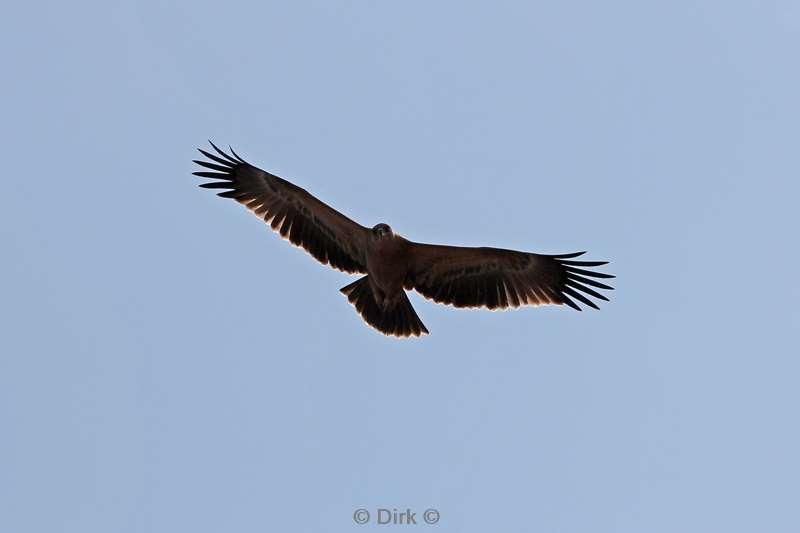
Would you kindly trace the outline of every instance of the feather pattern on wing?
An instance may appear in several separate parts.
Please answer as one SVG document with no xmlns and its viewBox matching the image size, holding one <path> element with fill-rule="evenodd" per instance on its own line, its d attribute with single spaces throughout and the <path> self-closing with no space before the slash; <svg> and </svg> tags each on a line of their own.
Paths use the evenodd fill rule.
<svg viewBox="0 0 800 533">
<path fill-rule="evenodd" d="M 492 310 L 527 305 L 565 304 L 579 311 L 580 307 L 574 300 L 596 309 L 597 305 L 586 295 L 602 300 L 609 300 L 589 286 L 610 291 L 614 288 L 590 278 L 613 278 L 614 276 L 580 268 L 601 266 L 607 262 L 572 260 L 586 252 L 557 255 L 546 255 L 493 248 L 473 248 L 413 243 L 409 255 L 409 271 L 405 284 L 406 289 L 414 289 L 424 296 L 436 302 L 461 307 L 485 307 Z"/>
<path fill-rule="evenodd" d="M 279 177 L 248 164 L 231 149 L 232 156 L 211 144 L 217 155 L 204 150 L 199 150 L 208 160 L 194 160 L 195 163 L 210 171 L 193 172 L 197 176 L 217 180 L 199 186 L 211 189 L 227 189 L 218 196 L 234 199 L 267 223 L 275 231 L 295 245 L 303 248 L 319 261 L 341 271 L 352 273 L 366 273 L 366 242 L 368 230 L 314 197 L 305 190 Z"/>
</svg>

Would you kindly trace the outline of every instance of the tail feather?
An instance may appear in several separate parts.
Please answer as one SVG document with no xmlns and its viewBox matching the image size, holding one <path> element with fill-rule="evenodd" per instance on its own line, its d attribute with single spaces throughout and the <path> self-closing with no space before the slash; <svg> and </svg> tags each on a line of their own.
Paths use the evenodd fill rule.
<svg viewBox="0 0 800 533">
<path fill-rule="evenodd" d="M 385 334 L 399 337 L 420 336 L 429 333 L 412 306 L 404 290 L 399 300 L 392 308 L 385 310 L 378 305 L 369 282 L 368 276 L 365 276 L 339 290 L 348 297 L 348 301 L 354 305 L 357 311 L 368 325 Z"/>
</svg>

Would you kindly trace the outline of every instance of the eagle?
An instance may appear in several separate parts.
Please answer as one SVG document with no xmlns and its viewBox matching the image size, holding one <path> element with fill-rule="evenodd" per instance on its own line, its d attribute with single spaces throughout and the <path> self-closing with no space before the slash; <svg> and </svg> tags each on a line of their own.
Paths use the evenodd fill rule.
<svg viewBox="0 0 800 533">
<path fill-rule="evenodd" d="M 608 262 L 574 260 L 586 252 L 549 255 L 488 247 L 463 247 L 419 243 L 403 238 L 384 222 L 369 228 L 361 225 L 319 200 L 301 187 L 246 162 L 230 146 L 228 154 L 209 141 L 214 152 L 198 149 L 207 160 L 192 161 L 205 169 L 192 174 L 215 181 L 199 184 L 204 189 L 223 189 L 217 196 L 236 200 L 265 222 L 283 238 L 302 248 L 321 263 L 349 274 L 364 274 L 361 278 L 340 289 L 368 325 L 385 335 L 399 337 L 418 337 L 430 333 L 410 303 L 406 291 L 413 289 L 429 300 L 459 308 L 485 308 L 493 310 L 553 304 L 565 305 L 581 312 L 578 302 L 598 310 L 591 298 L 608 301 L 607 297 L 593 289 L 610 290 L 614 288 L 596 280 L 615 277 L 592 269 Z"/>
</svg>

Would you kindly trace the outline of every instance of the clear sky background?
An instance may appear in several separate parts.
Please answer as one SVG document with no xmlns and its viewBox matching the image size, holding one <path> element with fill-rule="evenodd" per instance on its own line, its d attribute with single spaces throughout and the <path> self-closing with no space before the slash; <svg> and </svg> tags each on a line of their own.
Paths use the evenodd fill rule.
<svg viewBox="0 0 800 533">
<path fill-rule="evenodd" d="M 174 2 L 16 2 L 4 8 L 0 31 L 4 195 L 0 199 L 0 532 L 298 532 L 382 530 L 352 523 L 355 508 L 439 509 L 441 522 L 402 529 L 446 532 L 797 532 L 800 487 L 798 221 L 800 153 L 800 4 L 792 1 L 554 2 Z M 243 157 L 300 185 L 367 226 L 383 221 L 411 240 L 557 253 L 588 249 L 587 259 L 610 259 L 617 289 L 600 312 L 553 307 L 496 313 L 456 310 L 410 296 L 432 335 L 421 340 L 397 341 L 368 329 L 337 290 L 351 280 L 286 244 L 237 204 L 197 188 L 191 161 L 208 138 L 232 145 Z"/>
</svg>

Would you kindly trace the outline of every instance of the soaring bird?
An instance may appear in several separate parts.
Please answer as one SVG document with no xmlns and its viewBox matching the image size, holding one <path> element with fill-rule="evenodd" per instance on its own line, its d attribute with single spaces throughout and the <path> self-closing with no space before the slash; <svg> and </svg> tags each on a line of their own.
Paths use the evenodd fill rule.
<svg viewBox="0 0 800 533">
<path fill-rule="evenodd" d="M 595 309 L 599 308 L 589 297 L 609 301 L 605 296 L 592 289 L 611 290 L 610 286 L 596 280 L 615 276 L 588 269 L 607 264 L 601 261 L 576 261 L 584 252 L 549 255 L 486 247 L 463 247 L 427 244 L 410 241 L 395 233 L 387 223 L 380 223 L 370 228 L 362 226 L 319 200 L 302 188 L 246 162 L 231 147 L 229 155 L 209 141 L 217 155 L 202 149 L 198 150 L 209 160 L 193 160 L 206 169 L 192 174 L 216 181 L 200 184 L 205 189 L 226 189 L 217 196 L 233 199 L 246 207 L 285 239 L 302 248 L 321 263 L 350 274 L 366 274 L 358 280 L 340 289 L 367 324 L 384 334 L 399 337 L 421 336 L 430 333 L 412 306 L 405 291 L 413 289 L 428 299 L 460 308 L 484 307 L 492 310 L 529 305 L 565 304 L 576 310 L 582 310 L 575 300 Z"/>
</svg>

